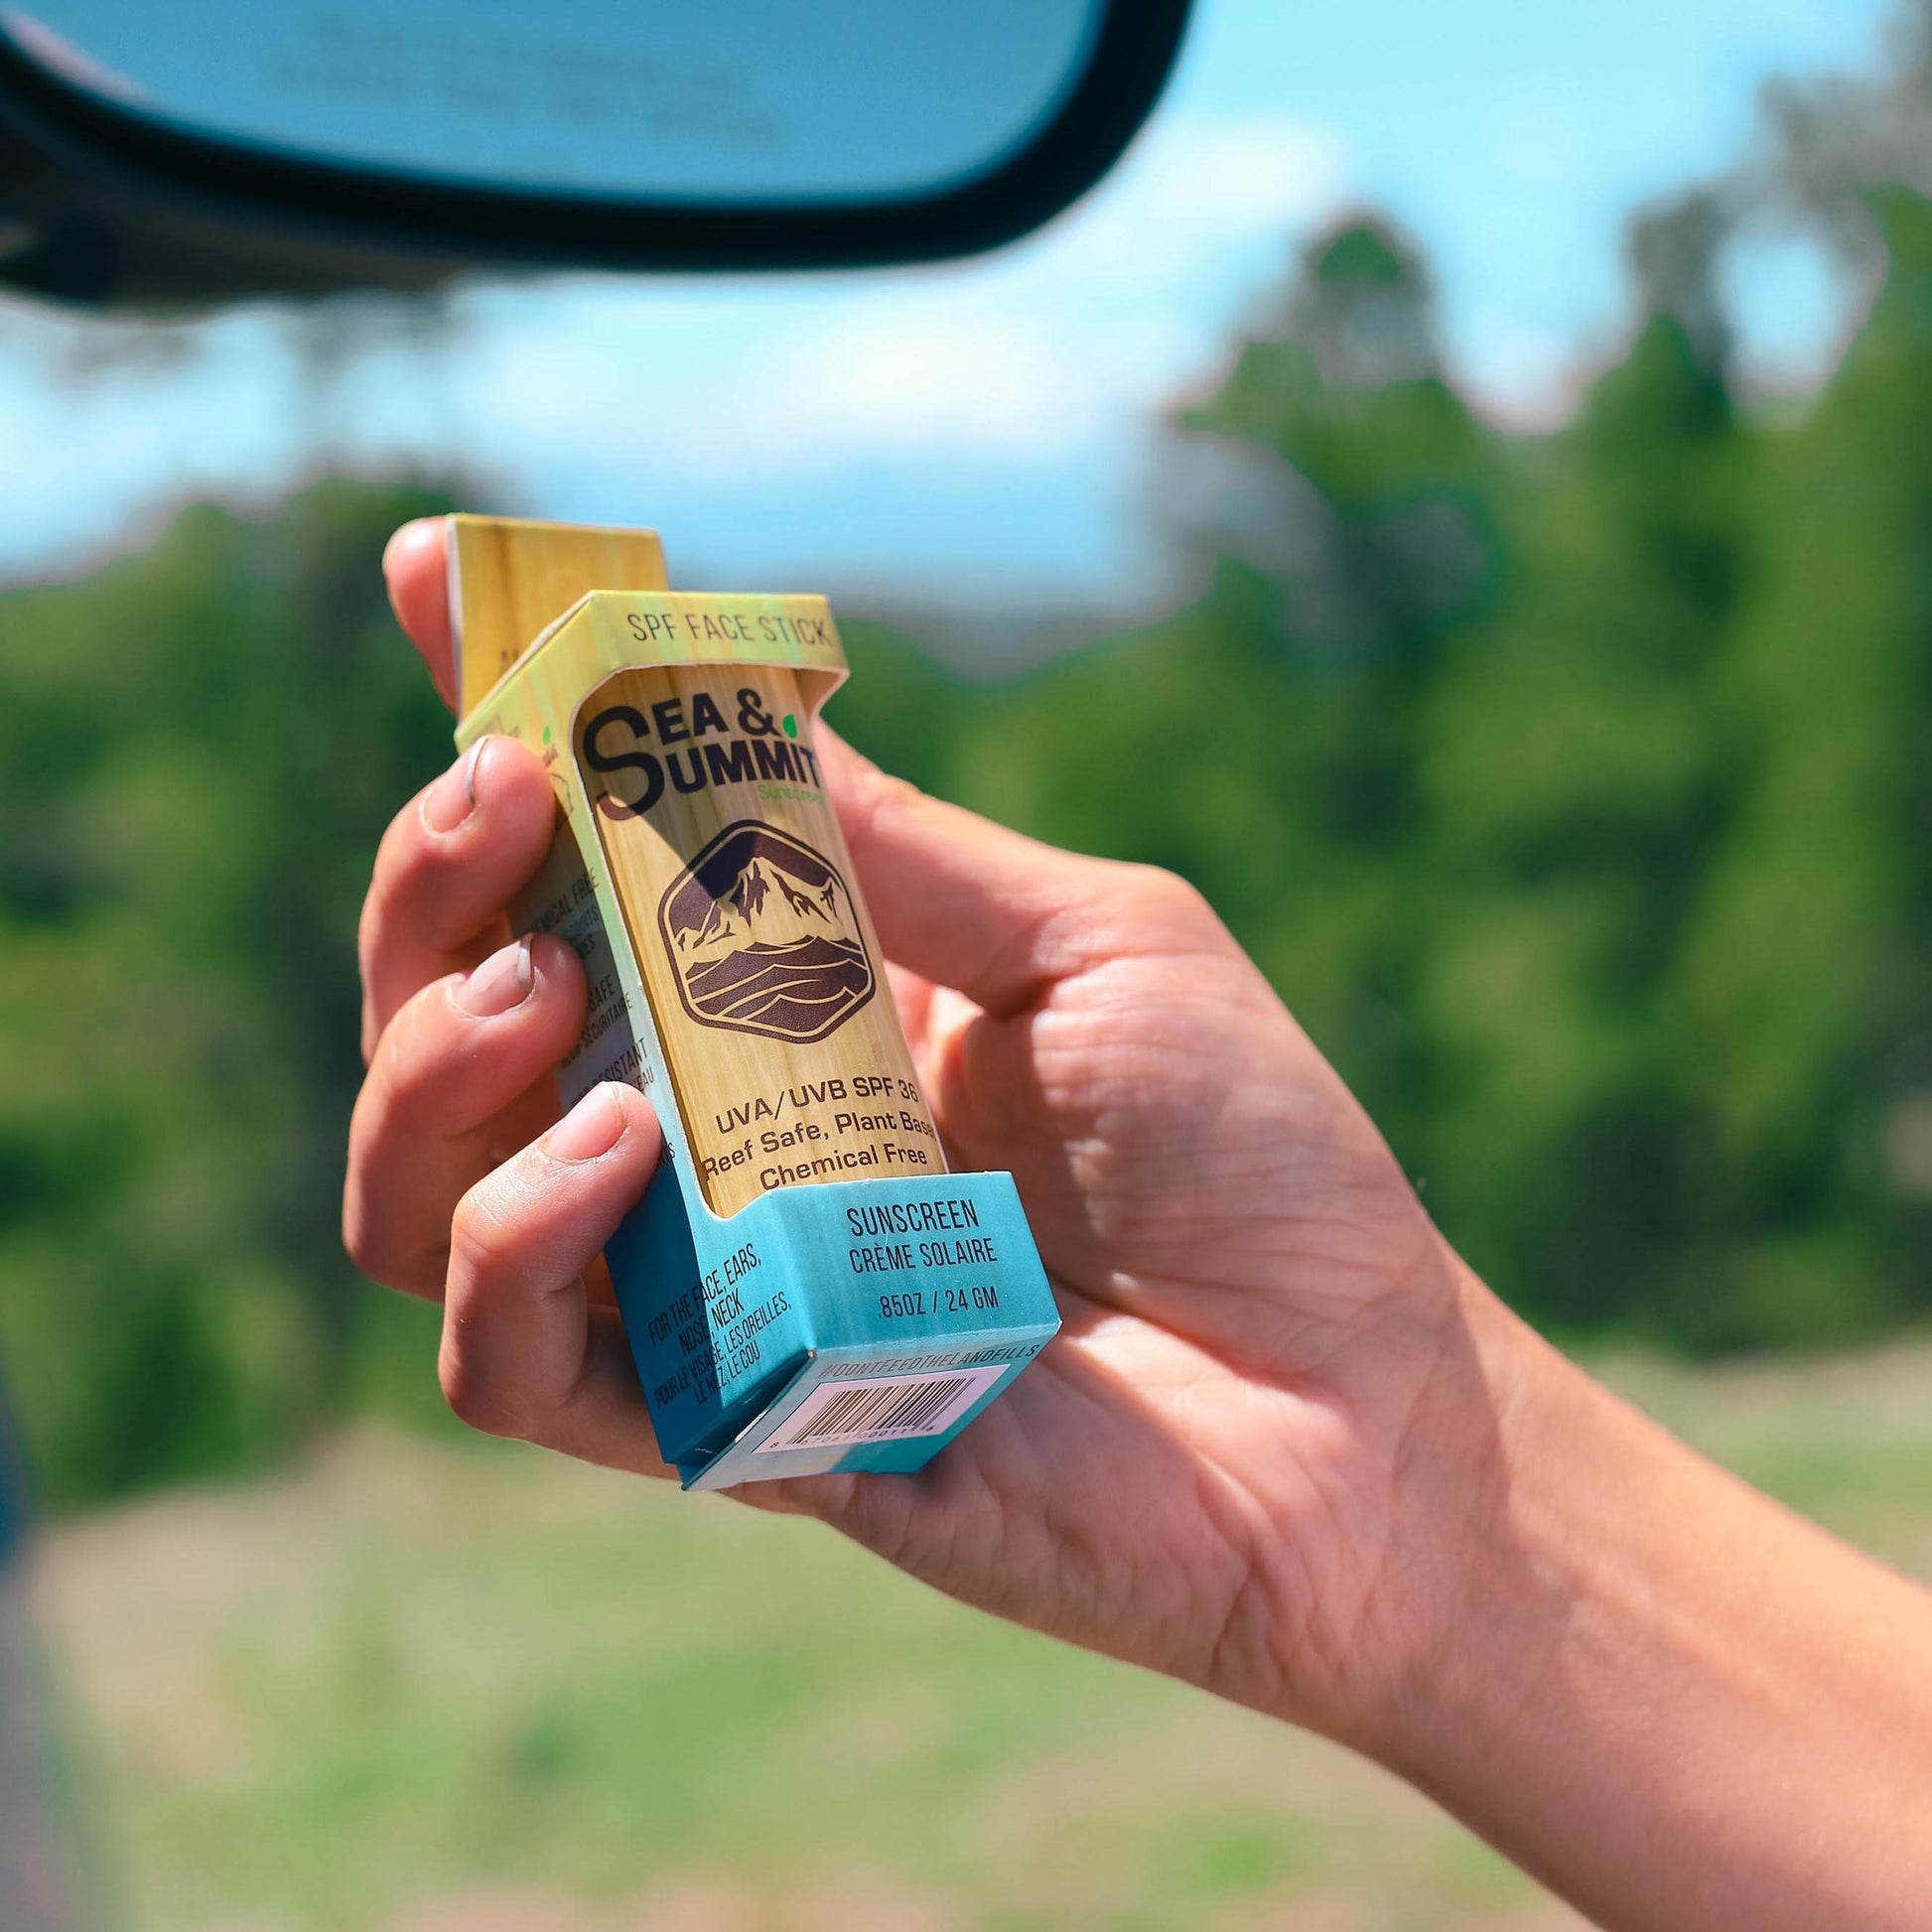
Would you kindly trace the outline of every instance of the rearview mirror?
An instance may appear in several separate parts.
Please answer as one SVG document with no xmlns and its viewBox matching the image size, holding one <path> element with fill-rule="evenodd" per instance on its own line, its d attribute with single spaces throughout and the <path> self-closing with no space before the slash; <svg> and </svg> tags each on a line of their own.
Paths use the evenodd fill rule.
<svg viewBox="0 0 1932 1932">
<path fill-rule="evenodd" d="M 821 267 L 930 259 L 985 249 L 1032 229 L 1065 207 L 1111 167 L 1152 108 L 1178 51 L 1187 0 L 714 0 L 682 5 L 615 0 L 34 0 L 0 9 L 0 281 L 80 301 L 188 305 L 238 294 L 424 285 L 468 264 L 680 269 Z"/>
</svg>

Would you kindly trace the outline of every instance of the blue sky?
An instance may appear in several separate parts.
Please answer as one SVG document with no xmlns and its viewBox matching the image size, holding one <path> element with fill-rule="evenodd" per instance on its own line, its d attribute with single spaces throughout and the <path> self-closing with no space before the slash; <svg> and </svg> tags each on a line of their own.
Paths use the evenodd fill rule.
<svg viewBox="0 0 1932 1932">
<path fill-rule="evenodd" d="M 1199 0 L 1191 44 L 1161 111 L 1114 180 L 1044 232 L 994 258 L 944 268 L 836 277 L 642 281 L 588 278 L 463 292 L 453 337 L 431 350 L 392 345 L 350 362 L 326 399 L 303 387 L 275 319 L 232 315 L 173 339 L 168 360 L 108 362 L 81 381 L 53 382 L 49 367 L 131 345 L 128 328 L 6 310 L 0 325 L 0 574 L 50 577 L 147 539 L 163 504 L 191 492 L 261 501 L 318 462 L 361 472 L 453 466 L 482 479 L 492 501 L 541 514 L 656 524 L 686 582 L 930 596 L 991 608 L 1120 600 L 1155 590 L 1162 562 L 1154 522 L 1163 477 L 1150 427 L 1167 401 L 1211 377 L 1230 330 L 1284 268 L 1295 238 L 1343 207 L 1369 200 L 1394 211 L 1436 264 L 1455 366 L 1495 413 L 1548 420 L 1581 366 L 1615 342 L 1624 303 L 1616 230 L 1633 205 L 1730 161 L 1748 140 L 1753 95 L 1769 74 L 1872 66 L 1881 56 L 1885 0 L 1466 0 L 1454 10 L 1431 0 Z M 1803 356 L 1829 327 L 1817 281 L 1789 260 L 1752 273 L 1752 334 L 1767 358 Z"/>
</svg>

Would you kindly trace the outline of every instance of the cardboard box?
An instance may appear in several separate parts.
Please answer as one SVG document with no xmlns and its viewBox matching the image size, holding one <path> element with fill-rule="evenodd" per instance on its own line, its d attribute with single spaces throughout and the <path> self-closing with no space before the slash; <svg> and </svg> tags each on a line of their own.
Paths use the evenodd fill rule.
<svg viewBox="0 0 1932 1932">
<path fill-rule="evenodd" d="M 629 1079 L 653 1100 L 666 1136 L 665 1167 L 605 1251 L 662 1453 L 691 1488 L 837 1469 L 917 1469 L 999 1396 L 1057 1329 L 1058 1317 L 1010 1175 L 949 1173 L 884 976 L 881 952 L 819 771 L 813 733 L 819 707 L 847 672 L 836 628 L 823 599 L 669 593 L 653 539 L 458 517 L 451 549 L 464 706 L 459 746 L 494 733 L 523 740 L 542 756 L 557 791 L 561 829 L 548 861 L 512 914 L 519 929 L 558 933 L 584 958 L 592 998 L 583 1039 L 558 1074 L 565 1105 L 602 1079 Z M 534 640 L 506 663 L 504 610 Z M 583 580 L 612 570 L 634 581 L 615 588 Z"/>
</svg>

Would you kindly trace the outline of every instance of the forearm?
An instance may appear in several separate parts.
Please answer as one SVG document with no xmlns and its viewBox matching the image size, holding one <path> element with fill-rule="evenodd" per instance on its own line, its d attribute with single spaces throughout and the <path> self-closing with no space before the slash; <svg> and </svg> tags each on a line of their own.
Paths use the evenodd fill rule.
<svg viewBox="0 0 1932 1932">
<path fill-rule="evenodd" d="M 1438 1503 L 1472 1547 L 1427 1682 L 1413 1683 L 1377 1753 L 1556 1889 L 1616 1932 L 1715 1932 L 1715 1928 L 1920 1927 L 1932 1922 L 1932 1597 L 1709 1464 L 1565 1361 L 1470 1284 L 1467 1334 L 1491 1424 L 1465 1435 L 1440 1465 Z"/>
</svg>

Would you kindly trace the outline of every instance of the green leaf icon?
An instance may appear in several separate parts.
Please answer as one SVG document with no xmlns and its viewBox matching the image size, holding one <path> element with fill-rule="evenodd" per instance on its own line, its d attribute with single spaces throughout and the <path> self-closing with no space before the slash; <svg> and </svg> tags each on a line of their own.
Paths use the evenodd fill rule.
<svg viewBox="0 0 1932 1932">
<path fill-rule="evenodd" d="M 787 737 L 795 739 L 797 735 L 797 722 L 793 715 L 787 714 L 781 721 L 783 731 Z"/>
</svg>

